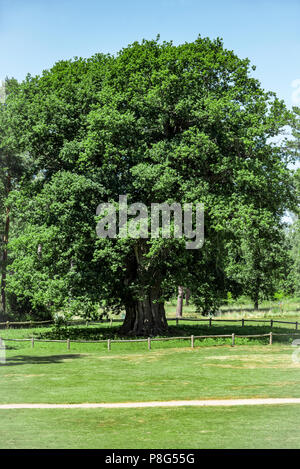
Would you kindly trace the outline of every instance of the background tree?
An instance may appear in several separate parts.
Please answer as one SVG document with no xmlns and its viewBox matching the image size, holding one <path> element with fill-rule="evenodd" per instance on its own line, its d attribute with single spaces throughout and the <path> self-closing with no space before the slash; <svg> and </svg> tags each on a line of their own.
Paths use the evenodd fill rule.
<svg viewBox="0 0 300 469">
<path fill-rule="evenodd" d="M 177 306 L 176 309 L 176 317 L 182 317 L 183 313 L 183 305 L 184 291 L 184 287 L 180 286 L 178 286 Z"/>
<path fill-rule="evenodd" d="M 290 247 L 289 253 L 292 260 L 292 267 L 288 279 L 288 283 L 292 292 L 298 296 L 300 296 L 300 224 L 299 219 L 300 197 L 300 167 L 293 174 L 295 192 L 296 202 L 294 208 L 290 214 L 293 221 L 288 230 L 287 237 Z M 294 163 L 299 162 L 300 156 L 300 107 L 293 107 L 293 119 L 291 123 L 292 133 L 292 138 L 287 143 L 287 151 L 291 154 Z"/>
<path fill-rule="evenodd" d="M 300 156 L 300 107 L 293 106 L 293 119 L 291 125 L 292 123 L 292 140 L 289 140 L 288 145 L 287 144 L 288 149 L 292 151 L 293 156 L 295 160 L 299 160 Z"/>
<path fill-rule="evenodd" d="M 1 226 L 0 230 L 1 234 L 1 258 L 0 262 L 1 272 L 1 304 L 4 315 L 7 309 L 6 286 L 6 282 L 7 266 L 9 261 L 8 256 L 8 243 L 10 228 L 10 205 L 7 203 L 10 192 L 17 187 L 20 180 L 25 173 L 28 164 L 24 155 L 20 155 L 17 150 L 15 141 L 12 134 L 9 114 L 7 111 L 5 101 L 7 96 L 17 88 L 18 84 L 15 79 L 7 79 L 3 84 L 1 93 L 2 99 L 2 104 L 0 104 L 0 206 Z"/>
<path fill-rule="evenodd" d="M 292 292 L 298 297 L 300 297 L 300 222 L 299 218 L 300 202 L 300 168 L 295 171 L 294 177 L 296 194 L 298 204 L 297 205 L 292 215 L 293 221 L 289 228 L 287 233 L 287 237 L 289 244 L 289 253 L 292 263 L 288 279 L 289 286 Z"/>
<path fill-rule="evenodd" d="M 236 292 L 249 296 L 253 302 L 255 310 L 258 310 L 259 302 L 269 299 L 274 299 L 274 294 L 279 290 L 284 289 L 286 292 L 287 285 L 286 281 L 292 266 L 292 262 L 291 258 L 288 254 L 289 246 L 287 241 L 283 223 L 279 220 L 272 220 L 261 219 L 258 212 L 256 216 L 256 221 L 254 214 L 251 220 L 250 226 L 244 226 L 240 234 L 240 238 L 239 242 L 230 242 L 228 246 L 229 250 L 229 257 L 226 269 L 227 274 L 230 278 L 235 279 L 239 287 Z"/>
</svg>

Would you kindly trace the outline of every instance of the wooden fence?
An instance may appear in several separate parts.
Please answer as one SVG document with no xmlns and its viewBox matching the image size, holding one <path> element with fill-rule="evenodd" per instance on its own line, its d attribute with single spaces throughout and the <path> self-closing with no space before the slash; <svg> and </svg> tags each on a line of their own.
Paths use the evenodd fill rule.
<svg viewBox="0 0 300 469">
<path fill-rule="evenodd" d="M 65 339 L 67 340 L 52 339 L 39 339 L 34 337 L 21 339 L 7 338 L 0 337 L 0 341 L 30 342 L 33 349 L 35 342 L 54 343 L 65 343 L 69 351 L 72 343 L 77 343 L 84 344 L 91 343 L 96 344 L 103 343 L 107 343 L 107 349 L 111 350 L 112 343 L 131 343 L 142 342 L 147 343 L 148 350 L 151 350 L 151 343 L 159 341 L 178 340 L 189 340 L 191 349 L 195 347 L 195 340 L 199 339 L 220 338 L 231 338 L 231 346 L 236 346 L 235 338 L 256 338 L 269 337 L 269 345 L 272 345 L 274 336 L 300 336 L 300 333 L 275 333 L 271 331 L 271 332 L 264 334 L 244 335 L 232 333 L 233 334 L 211 335 L 192 336 L 152 338 L 150 337 L 142 339 L 106 339 L 90 341 L 77 340 Z"/>
<path fill-rule="evenodd" d="M 229 322 L 233 323 L 235 322 L 240 323 L 243 328 L 247 322 L 264 323 L 268 323 L 271 329 L 274 324 L 278 323 L 295 325 L 295 329 L 298 330 L 299 321 L 294 322 L 270 319 L 249 319 L 245 318 L 237 319 L 219 319 L 210 317 L 204 318 L 185 318 L 175 317 L 173 318 L 167 318 L 167 321 L 175 321 L 177 326 L 180 321 L 193 322 L 208 322 L 209 326 L 212 326 L 213 322 Z M 40 325 L 54 325 L 56 321 L 50 320 L 46 321 L 38 321 L 16 322 L 7 321 L 5 322 L 0 322 L 0 328 L 8 328 L 17 326 L 21 326 L 34 327 Z M 106 323 L 122 322 L 124 319 L 104 319 L 99 321 L 79 320 L 65 321 L 65 325 L 92 325 Z"/>
<path fill-rule="evenodd" d="M 91 340 L 72 340 L 68 339 L 64 340 L 39 339 L 34 337 L 21 339 L 5 338 L 0 337 L 0 340 L 22 342 L 30 341 L 33 349 L 35 342 L 65 343 L 67 345 L 67 349 L 70 350 L 71 343 L 95 343 L 107 343 L 107 350 L 111 350 L 112 344 L 115 343 L 123 343 L 146 342 L 149 350 L 151 350 L 151 342 L 174 340 L 189 340 L 191 348 L 194 348 L 195 344 L 195 340 L 199 339 L 218 338 L 231 338 L 231 345 L 234 346 L 236 338 L 256 338 L 269 337 L 269 344 L 272 345 L 274 336 L 300 336 L 300 333 L 275 333 L 271 331 L 269 333 L 261 334 L 244 335 L 232 333 L 233 334 L 211 335 L 204 335 L 198 336 L 194 335 L 188 336 L 184 336 L 153 338 L 150 337 L 141 339 L 113 339 Z M 298 330 L 298 321 L 294 322 L 288 321 L 261 319 L 217 319 L 209 317 L 207 318 L 180 318 L 167 318 L 168 321 L 176 321 L 176 326 L 181 321 L 204 322 L 208 322 L 210 327 L 212 326 L 213 322 L 238 322 L 244 327 L 246 322 L 258 322 L 269 323 L 271 330 L 276 322 L 277 323 L 295 325 L 295 330 Z M 50 321 L 4 322 L 0 323 L 0 326 L 7 329 L 15 326 L 28 326 L 33 327 L 39 325 L 54 324 L 54 320 Z M 108 320 L 94 321 L 67 321 L 66 324 L 71 325 L 76 325 L 84 324 L 88 325 L 106 323 L 121 322 L 121 319 L 106 319 Z"/>
</svg>

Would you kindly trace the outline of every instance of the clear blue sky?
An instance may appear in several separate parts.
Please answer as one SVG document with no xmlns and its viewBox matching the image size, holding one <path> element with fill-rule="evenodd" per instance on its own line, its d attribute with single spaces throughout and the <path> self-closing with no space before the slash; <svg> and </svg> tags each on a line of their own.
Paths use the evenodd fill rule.
<svg viewBox="0 0 300 469">
<path fill-rule="evenodd" d="M 123 47 L 136 40 L 155 38 L 159 33 L 162 40 L 173 40 L 175 44 L 193 41 L 200 34 L 211 38 L 222 37 L 226 48 L 234 50 L 241 58 L 248 57 L 257 68 L 255 75 L 261 82 L 265 89 L 275 91 L 289 106 L 300 103 L 300 0 L 122 0 L 0 0 L 0 80 L 8 76 L 13 76 L 20 80 L 24 79 L 27 73 L 34 75 L 41 73 L 43 69 L 49 68 L 58 60 L 71 58 L 75 56 L 88 57 L 97 52 L 105 52 L 115 53 Z"/>
</svg>

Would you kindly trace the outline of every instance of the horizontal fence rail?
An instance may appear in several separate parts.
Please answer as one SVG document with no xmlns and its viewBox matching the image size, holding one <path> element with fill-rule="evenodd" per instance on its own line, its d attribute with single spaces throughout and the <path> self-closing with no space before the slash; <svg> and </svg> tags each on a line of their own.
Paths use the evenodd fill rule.
<svg viewBox="0 0 300 469">
<path fill-rule="evenodd" d="M 276 323 L 283 324 L 288 324 L 295 325 L 296 329 L 298 329 L 298 321 L 293 322 L 291 321 L 287 321 L 271 319 L 249 319 L 245 318 L 237 319 L 220 319 L 210 317 L 204 318 L 193 318 L 175 317 L 170 318 L 165 318 L 169 321 L 175 321 L 177 326 L 180 321 L 193 322 L 208 322 L 210 326 L 214 323 L 220 322 L 241 323 L 242 326 L 244 326 L 246 322 L 269 323 L 271 327 Z M 7 328 L 18 326 L 26 326 L 33 327 L 39 325 L 55 325 L 56 321 L 52 320 L 46 321 L 36 321 L 16 322 L 8 321 L 4 322 L 0 322 L 0 327 Z M 67 325 L 95 325 L 105 323 L 118 323 L 123 322 L 123 318 L 118 319 L 105 319 L 96 321 L 84 320 L 73 320 L 64 322 Z"/>
<path fill-rule="evenodd" d="M 148 348 L 150 351 L 152 342 L 174 340 L 172 341 L 181 340 L 189 340 L 191 348 L 194 348 L 195 340 L 199 339 L 222 338 L 231 338 L 231 345 L 236 346 L 235 339 L 238 338 L 258 338 L 269 337 L 269 344 L 272 345 L 274 336 L 296 336 L 300 337 L 300 333 L 275 333 L 271 331 L 271 332 L 263 334 L 249 334 L 245 335 L 232 333 L 233 334 L 210 335 L 192 336 L 172 337 L 151 338 L 151 337 L 140 339 L 103 339 L 91 341 L 64 339 L 41 339 L 33 337 L 29 338 L 22 338 L 18 339 L 14 338 L 8 338 L 0 337 L 0 341 L 7 342 L 5 341 L 22 342 L 30 342 L 33 349 L 35 342 L 50 343 L 63 343 L 67 345 L 67 349 L 70 350 L 71 343 L 78 344 L 94 343 L 92 344 L 107 343 L 107 350 L 111 350 L 112 343 L 138 343 L 144 342 L 148 344 Z"/>
</svg>

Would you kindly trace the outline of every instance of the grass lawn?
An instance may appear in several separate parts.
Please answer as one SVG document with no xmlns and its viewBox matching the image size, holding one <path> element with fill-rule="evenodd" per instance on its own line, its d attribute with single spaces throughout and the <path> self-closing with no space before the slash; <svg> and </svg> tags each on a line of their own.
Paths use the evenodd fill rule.
<svg viewBox="0 0 300 469">
<path fill-rule="evenodd" d="M 254 311 L 254 307 L 250 300 L 244 301 L 236 301 L 231 304 L 225 304 L 220 307 L 217 315 L 225 317 L 270 317 L 275 319 L 275 317 L 282 318 L 288 315 L 299 315 L 300 311 L 300 298 L 287 298 L 282 301 L 264 301 L 260 303 L 258 311 Z M 173 299 L 165 304 L 165 309 L 168 317 L 175 317 L 176 313 L 176 309 L 177 299 Z M 187 306 L 184 301 L 183 308 L 183 315 L 199 317 L 199 314 L 195 313 L 195 307 L 192 303 Z"/>
<path fill-rule="evenodd" d="M 211 448 L 216 449 L 239 448 L 300 448 L 300 406 L 278 406 L 195 408 L 116 409 L 28 410 L 9 410 L 1 411 L 0 441 L 0 449 L 16 448 L 67 449 L 107 449 L 194 449 Z"/>
<path fill-rule="evenodd" d="M 145 343 L 112 343 L 112 350 L 108 351 L 105 344 L 81 344 L 71 343 L 71 349 L 67 350 L 66 343 L 36 343 L 32 350 L 30 342 L 6 342 L 6 362 L 0 366 L 0 403 L 51 403 L 120 402 L 230 398 L 300 397 L 300 364 L 291 360 L 294 351 L 289 342 L 276 342 L 271 346 L 257 340 L 237 339 L 238 346 L 231 347 L 229 342 L 206 339 L 205 343 L 197 341 L 193 350 L 186 341 L 153 342 L 149 352 Z M 199 408 L 91 409 L 1 410 L 0 448 L 217 448 L 300 448 L 300 406 L 281 405 L 274 406 Z M 238 333 L 261 332 L 270 327 L 252 324 L 241 331 L 241 326 L 226 324 L 211 327 L 207 325 L 186 323 L 179 325 L 177 331 L 197 335 L 201 330 L 215 335 L 229 330 Z M 51 334 L 52 329 L 2 329 L 0 334 L 3 338 L 26 337 Z M 114 327 L 105 326 L 100 331 L 98 326 L 88 328 L 89 333 L 98 337 L 115 335 Z M 77 334 L 86 337 L 87 329 L 77 326 Z M 274 330 L 289 330 L 284 324 Z M 64 333 L 76 335 L 72 327 Z"/>
<path fill-rule="evenodd" d="M 300 364 L 292 362 L 293 347 L 280 345 L 266 346 L 228 346 L 197 347 L 193 350 L 187 347 L 175 348 L 159 348 L 146 351 L 143 344 L 135 344 L 140 350 L 128 350 L 129 344 L 118 344 L 118 350 L 110 351 L 91 344 L 74 344 L 69 352 L 65 350 L 64 344 L 39 344 L 32 350 L 27 342 L 7 350 L 6 364 L 0 366 L 0 403 L 61 403 L 145 401 L 228 398 L 271 397 L 300 397 Z"/>
</svg>

